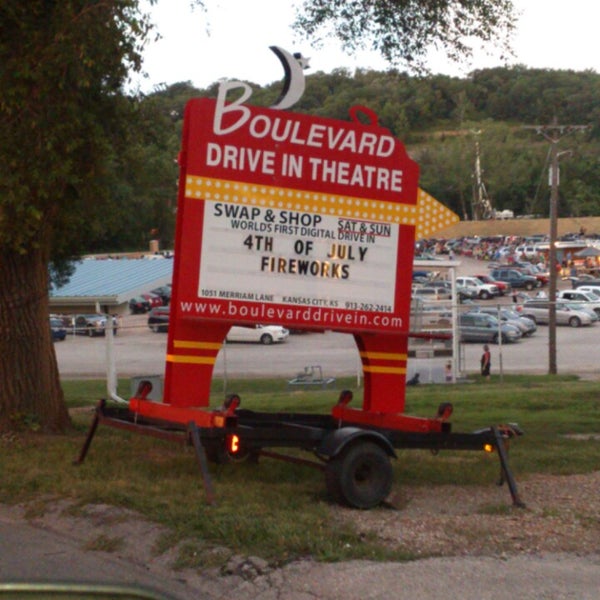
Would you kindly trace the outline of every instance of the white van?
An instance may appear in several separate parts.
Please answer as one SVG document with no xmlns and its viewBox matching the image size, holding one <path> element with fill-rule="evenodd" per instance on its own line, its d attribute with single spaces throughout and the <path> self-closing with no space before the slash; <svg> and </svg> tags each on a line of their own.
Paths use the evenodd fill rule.
<svg viewBox="0 0 600 600">
<path fill-rule="evenodd" d="M 519 258 L 523 256 L 528 259 L 532 259 L 537 257 L 539 255 L 539 251 L 536 245 L 522 245 L 516 247 L 515 252 Z"/>
</svg>

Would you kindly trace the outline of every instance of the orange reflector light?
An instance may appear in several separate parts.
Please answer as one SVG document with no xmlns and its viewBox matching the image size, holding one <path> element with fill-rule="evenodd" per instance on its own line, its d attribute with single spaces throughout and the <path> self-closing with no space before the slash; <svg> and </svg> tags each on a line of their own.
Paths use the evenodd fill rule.
<svg viewBox="0 0 600 600">
<path fill-rule="evenodd" d="M 484 446 L 483 448 L 485 452 L 489 452 L 490 453 L 494 451 L 494 446 L 491 444 L 484 444 Z"/>
<path fill-rule="evenodd" d="M 229 453 L 234 454 L 238 453 L 240 449 L 240 439 L 238 435 L 233 434 L 228 437 L 228 445 L 227 443 Z"/>
</svg>

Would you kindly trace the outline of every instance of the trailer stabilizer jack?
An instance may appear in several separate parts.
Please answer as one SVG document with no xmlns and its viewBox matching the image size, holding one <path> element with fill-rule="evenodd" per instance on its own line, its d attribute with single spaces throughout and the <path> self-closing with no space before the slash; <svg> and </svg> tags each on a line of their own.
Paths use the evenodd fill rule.
<svg viewBox="0 0 600 600">
<path fill-rule="evenodd" d="M 491 428 L 496 441 L 496 446 L 501 466 L 501 473 L 499 483 L 501 486 L 506 480 L 513 501 L 513 505 L 520 508 L 526 508 L 525 504 L 521 499 L 518 492 L 516 483 L 508 464 L 508 452 L 505 444 L 506 436 L 502 432 L 504 428 L 496 426 Z M 521 429 L 513 430 L 516 435 L 522 435 Z"/>
<path fill-rule="evenodd" d="M 188 425 L 188 433 L 195 450 L 196 457 L 201 471 L 207 504 L 212 505 L 215 503 L 215 495 L 208 466 L 208 462 L 205 450 L 200 438 L 199 430 L 195 422 L 191 421 Z"/>
</svg>

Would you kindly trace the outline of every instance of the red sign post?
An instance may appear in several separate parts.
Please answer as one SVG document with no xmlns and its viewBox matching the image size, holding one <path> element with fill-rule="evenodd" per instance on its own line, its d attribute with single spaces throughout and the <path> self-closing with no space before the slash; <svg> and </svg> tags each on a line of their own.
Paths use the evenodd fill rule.
<svg viewBox="0 0 600 600">
<path fill-rule="evenodd" d="M 416 235 L 425 236 L 456 221 L 456 216 L 418 188 L 418 165 L 408 157 L 402 144 L 377 123 L 376 115 L 362 107 L 352 108 L 349 123 L 224 101 L 227 87 L 223 85 L 218 99 L 193 99 L 186 107 L 182 147 L 173 287 L 163 403 L 152 403 L 136 398 L 131 400 L 132 410 L 151 416 L 206 425 L 215 423 L 207 407 L 214 363 L 231 324 L 276 323 L 298 328 L 327 329 L 353 333 L 359 349 L 365 377 L 363 409 L 353 419 L 396 423 L 403 418 L 414 242 Z"/>
</svg>

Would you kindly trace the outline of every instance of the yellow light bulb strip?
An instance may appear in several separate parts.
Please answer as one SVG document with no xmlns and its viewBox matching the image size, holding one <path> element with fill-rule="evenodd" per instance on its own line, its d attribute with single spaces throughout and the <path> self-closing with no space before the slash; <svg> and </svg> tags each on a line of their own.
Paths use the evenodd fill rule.
<svg viewBox="0 0 600 600">
<path fill-rule="evenodd" d="M 419 189 L 416 205 L 354 197 L 235 181 L 189 175 L 186 179 L 185 198 L 230 203 L 255 207 L 321 214 L 341 218 L 381 222 L 400 225 L 416 225 L 416 239 L 427 237 L 458 222 L 459 217 L 423 190 Z"/>
</svg>

